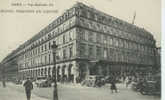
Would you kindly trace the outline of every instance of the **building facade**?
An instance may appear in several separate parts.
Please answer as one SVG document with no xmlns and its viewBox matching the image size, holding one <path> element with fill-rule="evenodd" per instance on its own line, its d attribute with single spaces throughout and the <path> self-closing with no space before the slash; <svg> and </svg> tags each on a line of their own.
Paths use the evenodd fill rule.
<svg viewBox="0 0 165 100">
<path fill-rule="evenodd" d="M 144 29 L 131 24 L 97 10 L 94 8 L 89 7 L 81 3 L 76 3 L 73 7 L 69 9 L 37 34 L 18 48 L 10 56 L 6 57 L 3 62 L 7 63 L 11 59 L 17 59 L 17 64 L 19 76 L 20 79 L 24 79 L 29 76 L 33 78 L 47 77 L 51 76 L 54 69 L 53 62 L 53 58 L 51 46 L 54 40 L 58 46 L 56 52 L 56 56 L 57 80 L 59 81 L 63 80 L 72 81 L 76 82 L 76 80 L 82 81 L 86 76 L 91 75 L 109 75 L 114 72 L 123 73 L 136 72 L 138 71 L 152 69 L 155 64 L 155 57 L 154 53 L 155 47 L 155 41 L 153 37 L 149 32 Z"/>
</svg>

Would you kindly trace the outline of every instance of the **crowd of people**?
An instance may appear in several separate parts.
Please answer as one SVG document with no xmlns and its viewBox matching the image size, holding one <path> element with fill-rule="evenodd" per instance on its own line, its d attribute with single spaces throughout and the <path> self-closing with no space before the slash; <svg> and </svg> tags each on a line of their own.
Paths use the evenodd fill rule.
<svg viewBox="0 0 165 100">
<path fill-rule="evenodd" d="M 110 81 L 108 82 L 111 84 L 110 88 L 112 92 L 112 94 L 114 90 L 117 94 L 118 89 L 116 85 L 117 83 L 121 83 L 125 84 L 125 85 L 127 88 L 132 85 L 129 85 L 134 82 L 138 83 L 138 86 L 142 88 L 143 88 L 143 85 L 148 83 L 146 82 L 149 81 L 154 81 L 156 82 L 154 86 L 155 86 L 156 89 L 160 90 L 161 88 L 161 82 L 160 77 L 158 78 L 153 78 L 155 77 L 153 74 L 149 73 L 141 73 L 143 72 L 139 73 L 124 73 L 120 74 L 119 72 L 115 72 L 117 73 L 112 73 L 109 78 Z"/>
</svg>

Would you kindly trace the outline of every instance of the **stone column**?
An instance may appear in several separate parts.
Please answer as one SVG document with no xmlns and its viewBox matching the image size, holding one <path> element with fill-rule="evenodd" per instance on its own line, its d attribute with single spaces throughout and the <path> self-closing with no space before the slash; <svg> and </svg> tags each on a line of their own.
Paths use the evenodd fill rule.
<svg viewBox="0 0 165 100">
<path fill-rule="evenodd" d="M 69 65 L 66 65 L 65 70 L 65 75 L 67 76 L 67 80 L 69 76 L 68 67 L 69 69 Z"/>
<path fill-rule="evenodd" d="M 53 74 L 52 75 L 53 67 L 50 67 L 50 72 L 51 78 Z"/>
<path fill-rule="evenodd" d="M 86 65 L 86 76 L 87 78 L 90 74 L 90 64 L 88 62 Z"/>
<path fill-rule="evenodd" d="M 76 62 L 74 67 L 73 65 L 73 69 L 74 79 L 74 83 L 77 83 L 76 79 L 79 77 L 79 63 L 77 62 Z"/>
</svg>

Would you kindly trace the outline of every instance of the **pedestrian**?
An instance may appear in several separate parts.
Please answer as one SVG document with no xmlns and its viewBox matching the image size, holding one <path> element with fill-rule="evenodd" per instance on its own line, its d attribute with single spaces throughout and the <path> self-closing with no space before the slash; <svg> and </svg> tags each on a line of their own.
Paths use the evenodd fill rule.
<svg viewBox="0 0 165 100">
<path fill-rule="evenodd" d="M 5 77 L 3 77 L 2 82 L 3 88 L 7 87 L 6 86 L 6 81 Z"/>
<path fill-rule="evenodd" d="M 123 84 L 125 82 L 126 78 L 125 74 L 124 76 L 123 74 Z"/>
<path fill-rule="evenodd" d="M 27 100 L 30 100 L 31 96 L 31 90 L 33 89 L 33 85 L 30 79 L 31 78 L 27 78 L 27 79 L 23 85 L 25 88 L 25 89 Z"/>
<path fill-rule="evenodd" d="M 131 76 L 130 78 L 129 76 L 126 83 L 126 86 L 127 88 L 130 83 L 131 85 L 132 80 Z"/>
<path fill-rule="evenodd" d="M 115 90 L 116 94 L 117 92 L 116 81 L 114 77 L 111 81 L 111 87 L 110 87 L 113 94 L 113 90 Z"/>
<path fill-rule="evenodd" d="M 4 89 L 6 87 L 6 83 L 4 79 L 2 82 Z"/>
</svg>

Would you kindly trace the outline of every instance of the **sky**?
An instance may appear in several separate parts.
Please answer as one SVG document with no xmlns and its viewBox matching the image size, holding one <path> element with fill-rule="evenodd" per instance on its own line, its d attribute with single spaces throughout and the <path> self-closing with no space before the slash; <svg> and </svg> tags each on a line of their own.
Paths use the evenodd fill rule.
<svg viewBox="0 0 165 100">
<path fill-rule="evenodd" d="M 0 3 L 0 11 L 5 10 L 14 10 L 18 9 L 31 10 L 29 9 L 38 10 L 55 10 L 58 12 L 52 13 L 39 13 L 41 14 L 33 13 L 8 13 L 0 12 L 0 62 L 13 50 L 15 50 L 18 46 L 22 44 L 36 34 L 42 29 L 52 22 L 54 20 L 66 10 L 70 8 L 76 1 L 78 1 L 93 7 L 110 15 L 126 21 L 130 23 L 132 22 L 133 16 L 136 11 L 135 25 L 136 25 L 147 30 L 152 33 L 156 41 L 156 45 L 159 46 L 161 45 L 161 1 L 159 0 L 1 0 Z M 33 6 L 35 7 L 27 6 L 16 6 L 12 5 L 15 3 L 31 4 L 38 3 L 42 4 L 44 3 L 48 4 L 49 3 L 53 4 L 55 6 L 48 6 L 50 7 L 44 6 L 39 7 Z"/>
</svg>

